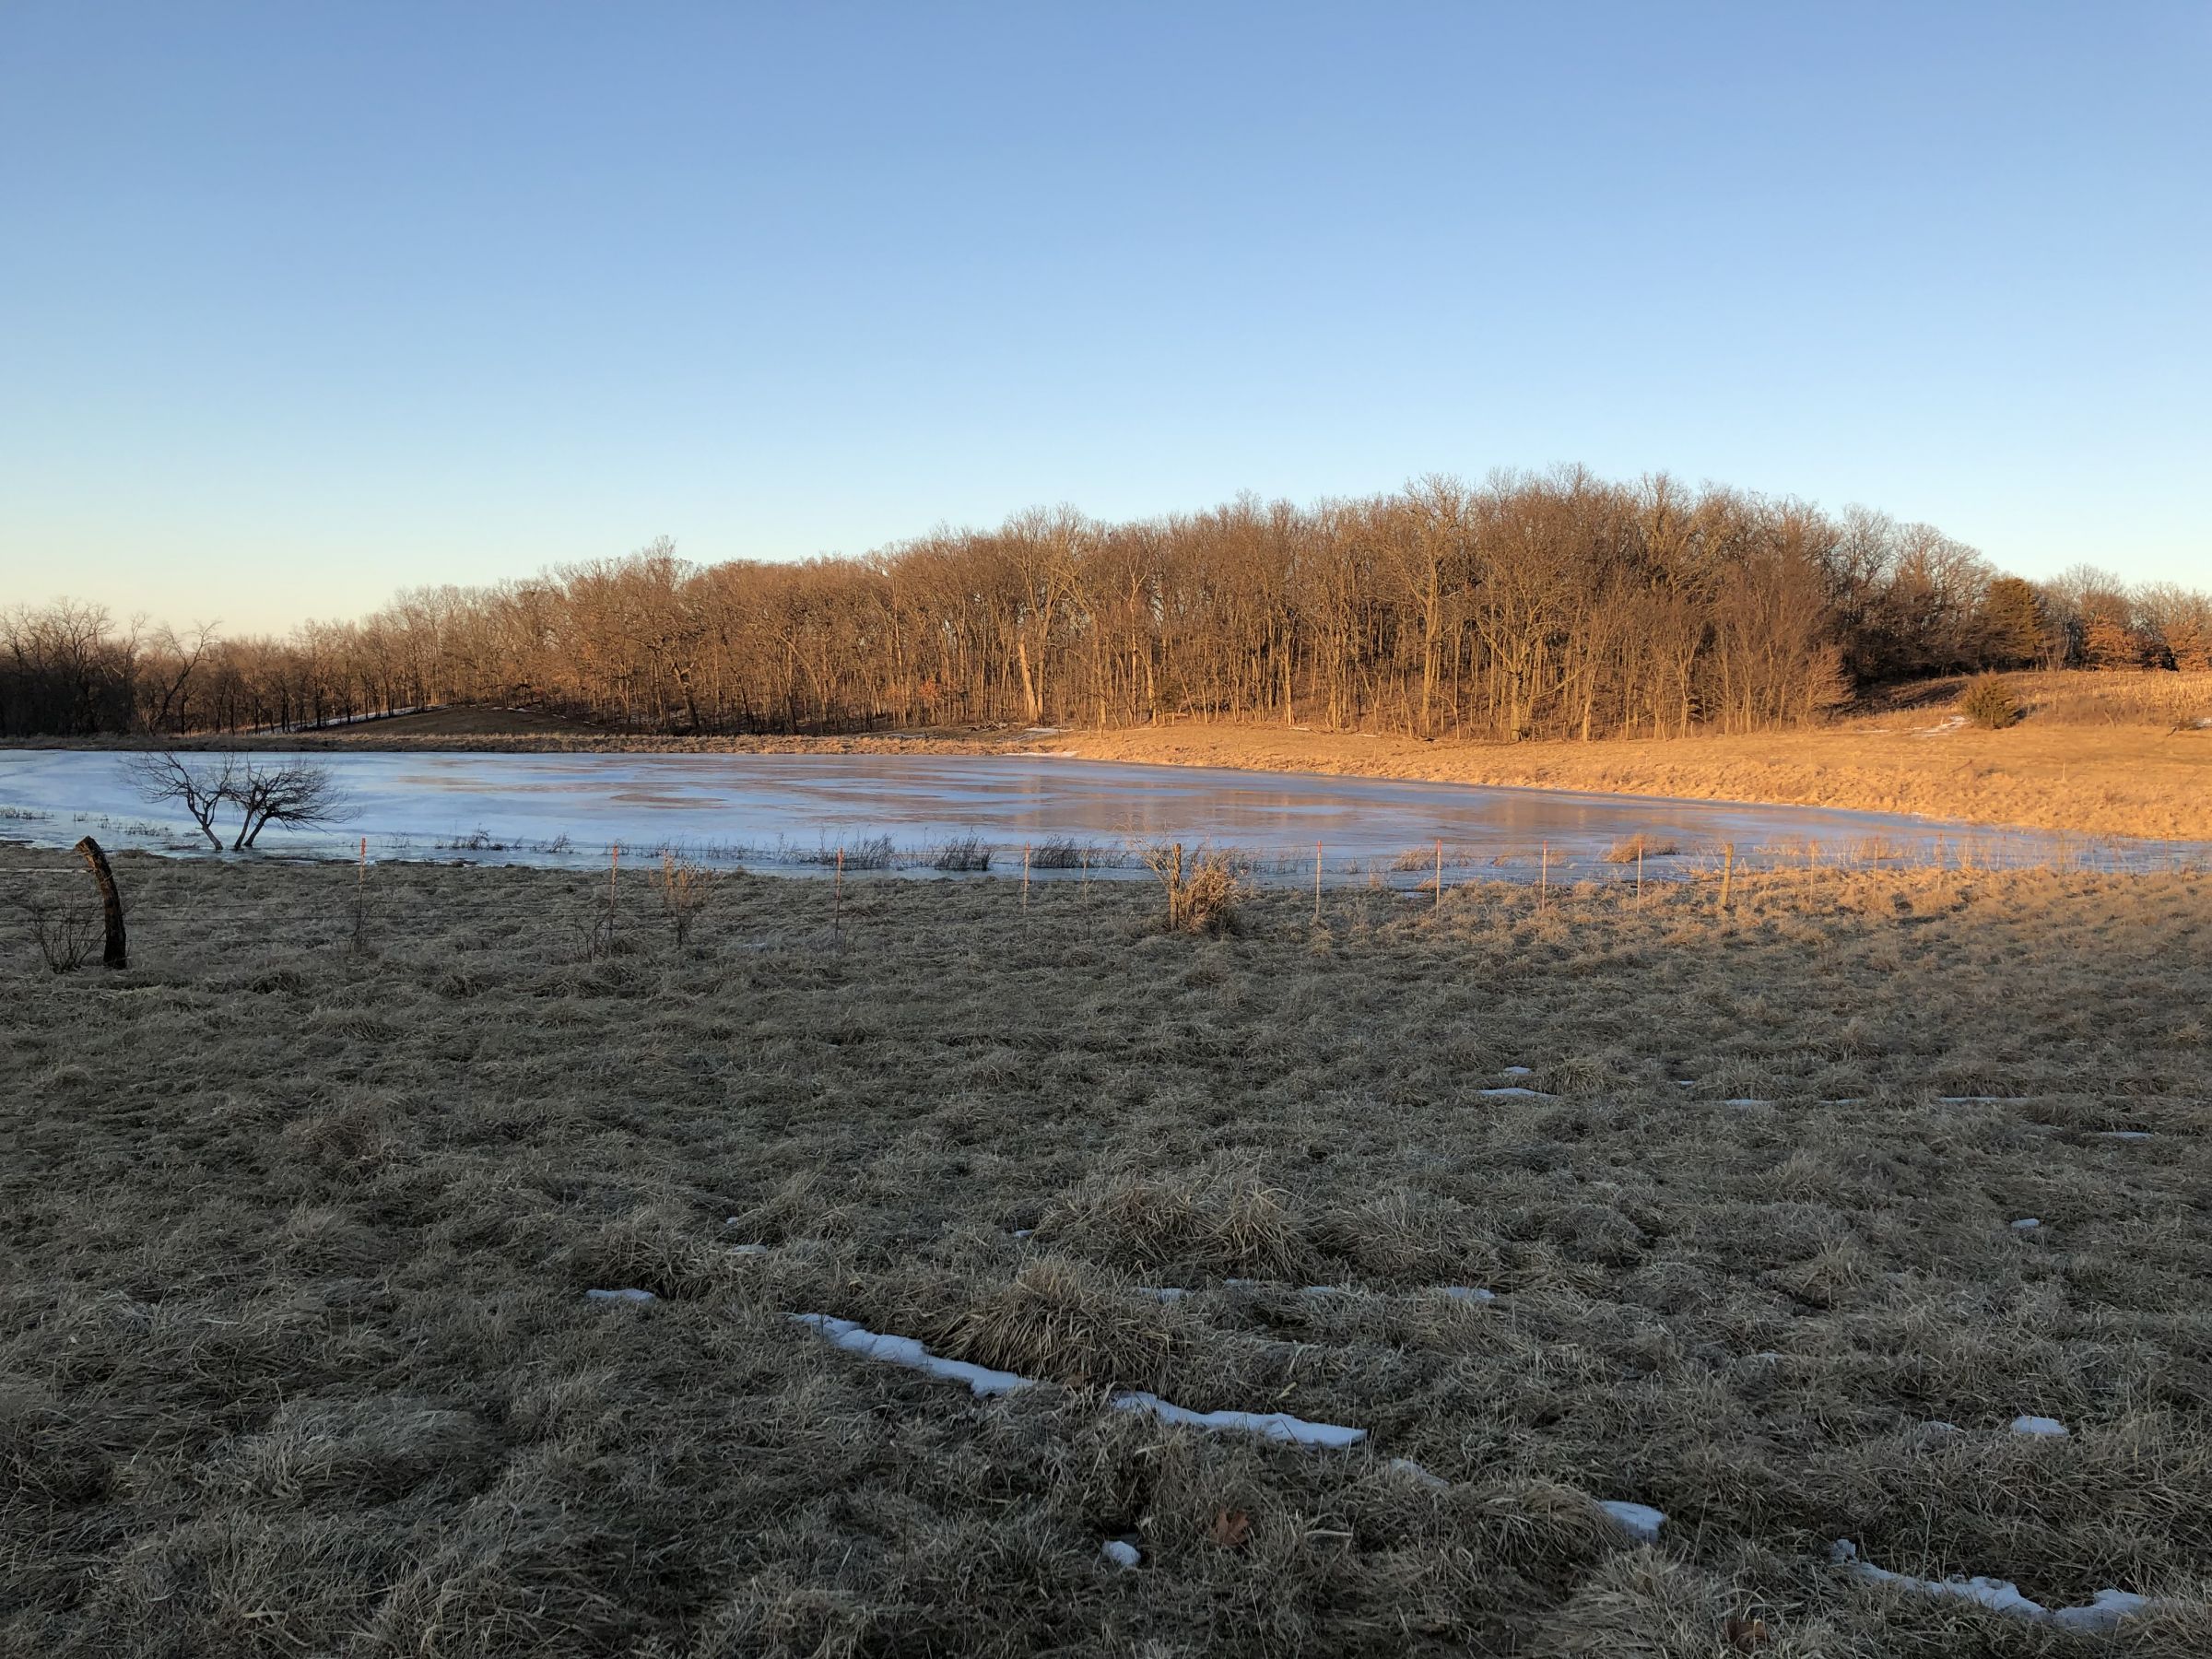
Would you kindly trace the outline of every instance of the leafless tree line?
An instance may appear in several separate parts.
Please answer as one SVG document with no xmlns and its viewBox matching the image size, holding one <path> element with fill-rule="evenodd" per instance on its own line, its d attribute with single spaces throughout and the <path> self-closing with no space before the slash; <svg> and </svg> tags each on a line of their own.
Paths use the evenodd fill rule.
<svg viewBox="0 0 2212 1659">
<path fill-rule="evenodd" d="M 1118 524 L 1033 509 L 990 531 L 944 530 L 861 557 L 691 566 L 664 538 L 632 554 L 486 588 L 414 589 L 362 621 L 305 624 L 287 638 L 222 639 L 215 629 L 120 628 L 99 607 L 67 602 L 0 613 L 0 733 L 179 733 L 295 729 L 439 702 L 535 707 L 629 730 L 681 733 L 830 732 L 968 724 L 1118 725 L 1191 716 L 1486 737 L 1601 737 L 1766 728 L 1817 719 L 1864 685 L 1962 669 L 2041 665 L 2212 668 L 2212 599 L 2172 586 L 2134 588 L 2088 566 L 2041 584 L 1999 575 L 1976 551 L 1927 526 L 1655 477 L 1623 485 L 1568 469 L 1466 483 L 1431 477 L 1391 496 L 1298 506 L 1246 498 L 1207 512 Z"/>
</svg>

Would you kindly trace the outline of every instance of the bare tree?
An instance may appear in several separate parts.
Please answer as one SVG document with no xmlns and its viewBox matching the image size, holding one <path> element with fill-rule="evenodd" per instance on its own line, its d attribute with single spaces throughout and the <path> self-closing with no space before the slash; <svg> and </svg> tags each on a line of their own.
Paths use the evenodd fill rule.
<svg viewBox="0 0 2212 1659">
<path fill-rule="evenodd" d="M 271 765 L 259 765 L 248 756 L 237 769 L 227 795 L 242 815 L 231 851 L 252 850 L 263 830 L 272 824 L 287 828 L 304 828 L 338 821 L 349 814 L 350 805 L 328 768 L 292 759 Z"/>
<path fill-rule="evenodd" d="M 175 803 L 183 806 L 213 849 L 223 850 L 214 820 L 227 804 L 241 814 L 229 851 L 251 850 L 268 825 L 303 828 L 337 821 L 347 816 L 351 806 L 328 768 L 294 759 L 280 759 L 265 763 L 240 751 L 188 759 L 170 751 L 130 756 L 124 763 L 124 771 L 148 803 Z"/>
<path fill-rule="evenodd" d="M 122 770 L 142 798 L 151 804 L 178 803 L 187 811 L 213 849 L 221 851 L 222 842 L 213 825 L 217 814 L 229 795 L 238 767 L 238 757 L 229 754 L 187 759 L 172 752 L 132 754 L 124 760 Z"/>
</svg>

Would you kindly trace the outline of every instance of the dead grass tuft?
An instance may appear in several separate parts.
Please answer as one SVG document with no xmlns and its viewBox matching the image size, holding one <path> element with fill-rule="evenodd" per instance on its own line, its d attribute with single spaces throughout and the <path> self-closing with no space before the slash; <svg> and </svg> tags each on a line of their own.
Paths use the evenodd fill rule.
<svg viewBox="0 0 2212 1659">
<path fill-rule="evenodd" d="M 1294 1207 L 1288 1194 L 1248 1168 L 1217 1164 L 1200 1171 L 1148 1176 L 1124 1172 L 1085 1183 L 1053 1203 L 1035 1229 L 1038 1238 L 1097 1259 L 1125 1272 L 1194 1277 L 1294 1277 L 1313 1259 L 1306 1220 Z"/>
<path fill-rule="evenodd" d="M 1174 1311 L 1138 1296 L 1090 1265 L 1063 1257 L 1046 1257 L 1025 1265 L 1009 1283 L 983 1296 L 949 1323 L 940 1338 L 944 1352 L 995 1369 L 1078 1387 L 1116 1385 L 1157 1389 L 1179 1347 Z"/>
</svg>

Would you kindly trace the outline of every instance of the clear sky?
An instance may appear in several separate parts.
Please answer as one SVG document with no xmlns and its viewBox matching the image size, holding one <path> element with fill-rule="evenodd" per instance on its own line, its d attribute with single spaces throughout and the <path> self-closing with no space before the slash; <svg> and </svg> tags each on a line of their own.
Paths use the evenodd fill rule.
<svg viewBox="0 0 2212 1659">
<path fill-rule="evenodd" d="M 402 584 L 495 580 L 673 535 L 695 560 L 844 551 L 1061 500 L 1116 518 L 1215 502 L 1245 488 L 1299 499 L 1392 488 L 1417 474 L 1580 461 L 1613 477 L 1659 470 L 1928 520 L 2029 575 L 2088 559 L 2139 578 L 2212 582 L 2212 5 L 1087 5 L 220 4 L 0 0 L 0 603 L 67 594 L 236 632 L 369 609 Z"/>
</svg>

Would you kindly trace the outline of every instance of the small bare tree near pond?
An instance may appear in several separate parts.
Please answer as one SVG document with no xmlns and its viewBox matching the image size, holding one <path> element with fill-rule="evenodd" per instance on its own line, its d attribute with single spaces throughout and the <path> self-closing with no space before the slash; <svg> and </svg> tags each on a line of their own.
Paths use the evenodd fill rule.
<svg viewBox="0 0 2212 1659">
<path fill-rule="evenodd" d="M 229 753 L 189 759 L 171 751 L 130 756 L 124 761 L 124 771 L 147 803 L 182 805 L 214 850 L 223 850 L 215 819 L 226 806 L 235 808 L 240 816 L 229 851 L 252 850 L 267 827 L 307 828 L 335 822 L 347 816 L 351 806 L 328 768 L 295 759 L 263 763 L 248 754 Z"/>
</svg>

